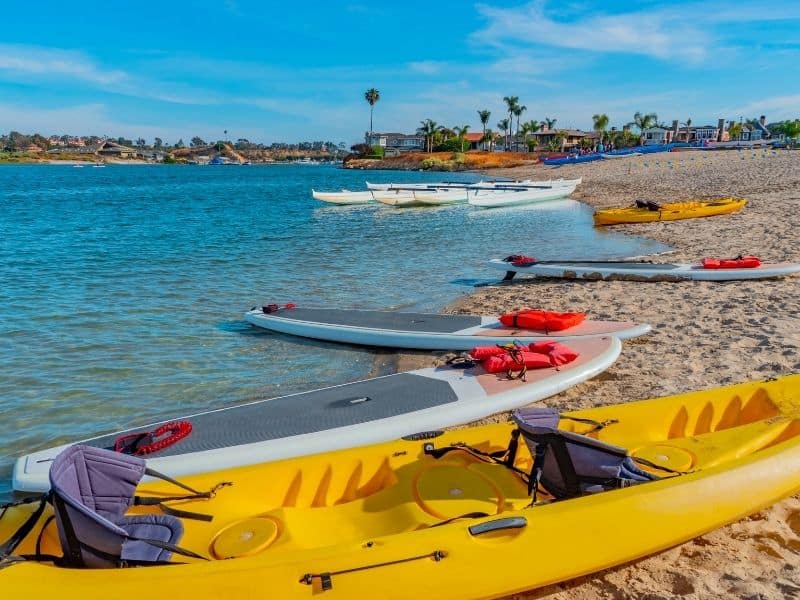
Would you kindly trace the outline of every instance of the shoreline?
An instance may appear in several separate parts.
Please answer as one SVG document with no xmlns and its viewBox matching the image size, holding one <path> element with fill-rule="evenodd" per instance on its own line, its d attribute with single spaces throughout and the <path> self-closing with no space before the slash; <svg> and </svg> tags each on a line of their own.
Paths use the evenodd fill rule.
<svg viewBox="0 0 800 600">
<path fill-rule="evenodd" d="M 527 306 L 564 311 L 583 311 L 595 319 L 622 319 L 651 323 L 651 334 L 624 343 L 621 358 L 605 373 L 541 403 L 567 410 L 669 395 L 782 375 L 800 371 L 800 297 L 796 294 L 799 277 L 725 283 L 703 282 L 650 282 L 520 279 L 511 284 L 480 288 L 443 308 L 444 313 L 498 314 Z M 695 261 L 706 256 L 733 256 L 743 253 L 755 254 L 766 261 L 800 261 L 800 235 L 792 222 L 800 216 L 800 152 L 728 153 L 692 160 L 688 157 L 634 158 L 552 168 L 538 166 L 483 172 L 487 175 L 539 179 L 584 177 L 584 182 L 572 197 L 595 207 L 625 206 L 642 197 L 662 202 L 712 197 L 745 196 L 749 202 L 741 212 L 724 216 L 657 223 L 615 226 L 613 231 L 652 238 L 674 247 L 669 260 Z M 579 579 L 518 595 L 513 598 L 584 599 L 682 596 L 692 598 L 782 597 L 800 591 L 800 496 L 794 496 L 745 519 L 648 558 Z M 397 362 L 400 371 L 441 363 L 443 354 L 431 355 L 400 353 Z M 500 413 L 471 425 L 508 420 L 508 413 Z"/>
</svg>

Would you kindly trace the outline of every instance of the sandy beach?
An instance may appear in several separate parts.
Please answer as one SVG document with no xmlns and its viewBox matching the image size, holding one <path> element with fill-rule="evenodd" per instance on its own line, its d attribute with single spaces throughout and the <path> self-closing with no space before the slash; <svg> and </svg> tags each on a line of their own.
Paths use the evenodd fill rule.
<svg viewBox="0 0 800 600">
<path fill-rule="evenodd" d="M 529 280 L 479 289 L 446 308 L 451 313 L 496 314 L 525 307 L 586 312 L 589 318 L 631 320 L 653 324 L 652 334 L 625 344 L 621 357 L 605 374 L 543 402 L 564 409 L 598 406 L 768 378 L 800 371 L 800 301 L 797 277 L 778 280 L 722 283 L 700 282 L 659 283 Z M 654 238 L 675 248 L 668 261 L 695 261 L 706 256 L 756 255 L 766 262 L 800 261 L 800 235 L 796 226 L 800 212 L 800 151 L 667 153 L 557 168 L 534 166 L 488 172 L 494 176 L 541 179 L 583 177 L 583 183 L 572 197 L 596 207 L 625 206 L 640 198 L 659 202 L 735 196 L 750 200 L 743 211 L 735 215 L 660 223 L 619 226 L 614 230 Z M 800 498 L 792 497 L 758 514 L 658 555 L 628 565 L 519 596 L 523 598 L 581 599 L 618 598 L 787 598 L 800 596 Z M 430 364 L 433 360 L 419 355 L 401 355 L 401 370 Z M 507 414 L 499 414 L 483 422 L 506 420 Z M 509 252 L 525 252 L 525 247 L 514 247 Z"/>
</svg>

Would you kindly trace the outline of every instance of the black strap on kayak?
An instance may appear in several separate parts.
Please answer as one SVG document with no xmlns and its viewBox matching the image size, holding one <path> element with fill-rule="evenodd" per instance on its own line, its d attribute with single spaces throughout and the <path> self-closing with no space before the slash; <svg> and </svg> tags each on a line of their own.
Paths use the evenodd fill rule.
<svg viewBox="0 0 800 600">
<path fill-rule="evenodd" d="M 164 502 L 184 500 L 207 499 L 211 499 L 215 497 L 217 490 L 234 484 L 231 482 L 222 482 L 216 485 L 210 490 L 206 492 L 201 492 L 179 481 L 152 469 L 146 467 L 145 474 L 165 481 L 192 493 L 187 495 L 154 497 L 140 496 L 134 496 L 133 501 L 133 505 L 144 506 L 157 506 L 160 510 L 166 514 L 178 517 L 209 522 L 213 520 L 213 516 L 205 514 L 186 511 L 167 506 Z"/>
<path fill-rule="evenodd" d="M 470 512 L 439 522 L 430 527 L 437 527 L 448 524 L 461 519 L 468 519 L 483 518 L 491 516 L 489 513 L 483 512 Z"/>
<path fill-rule="evenodd" d="M 8 503 L 2 505 L 2 513 L 0 513 L 0 519 L 10 507 L 31 504 L 38 501 L 39 505 L 23 523 L 0 547 L 0 560 L 10 557 L 19 545 L 31 532 L 43 513 L 48 500 L 48 494 L 42 494 L 42 495 L 25 498 L 14 502 Z"/>
<path fill-rule="evenodd" d="M 447 553 L 442 550 L 435 550 L 429 553 L 381 563 L 377 563 L 336 571 L 317 573 L 306 573 L 299 579 L 299 583 L 307 585 L 313 585 L 314 580 L 320 580 L 321 591 L 330 591 L 333 587 L 332 577 L 338 575 L 347 574 L 377 568 L 399 564 L 430 558 L 437 562 L 442 560 L 447 557 Z"/>
<path fill-rule="evenodd" d="M 560 414 L 558 418 L 584 424 L 592 425 L 594 427 L 588 431 L 580 433 L 583 435 L 587 435 L 599 431 L 612 424 L 619 423 L 618 419 L 609 419 L 602 421 L 598 421 L 590 419 L 584 418 L 572 417 Z"/>
<path fill-rule="evenodd" d="M 507 449 L 490 452 L 485 452 L 461 442 L 457 442 L 449 446 L 437 448 L 430 442 L 423 445 L 423 453 L 437 460 L 450 452 L 457 451 L 465 452 L 484 462 L 501 465 L 513 471 L 522 477 L 523 481 L 528 483 L 529 473 L 515 466 L 514 463 L 518 446 L 519 429 L 512 430 L 512 434 Z"/>
</svg>

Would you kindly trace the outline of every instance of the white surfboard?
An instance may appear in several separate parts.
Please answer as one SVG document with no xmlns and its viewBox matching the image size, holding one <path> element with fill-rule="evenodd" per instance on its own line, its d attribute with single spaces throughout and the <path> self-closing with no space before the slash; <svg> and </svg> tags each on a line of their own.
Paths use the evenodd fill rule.
<svg viewBox="0 0 800 600">
<path fill-rule="evenodd" d="M 713 281 L 749 280 L 781 277 L 800 272 L 800 263 L 763 263 L 760 267 L 733 269 L 704 269 L 700 264 L 623 261 L 607 261 L 566 261 L 560 263 L 556 261 L 539 262 L 526 266 L 516 266 L 502 259 L 493 259 L 488 262 L 491 267 L 506 271 L 506 280 L 512 279 L 515 274 L 529 274 L 538 276 L 569 279 L 654 281 L 669 281 L 690 280 Z"/>
<path fill-rule="evenodd" d="M 569 342 L 569 346 L 580 354 L 573 362 L 557 367 L 527 371 L 527 381 L 509 379 L 503 374 L 488 374 L 479 366 L 468 368 L 441 367 L 416 370 L 292 395 L 228 407 L 177 418 L 192 423 L 191 433 L 171 446 L 146 456 L 149 467 L 173 477 L 377 443 L 468 422 L 534 402 L 558 393 L 604 371 L 615 361 L 621 351 L 621 342 L 614 336 Z M 13 488 L 19 491 L 40 492 L 49 489 L 48 473 L 52 461 L 67 444 L 27 454 L 16 461 L 13 474 Z M 76 442 L 113 449 L 115 440 L 123 435 L 152 431 L 167 421 Z"/>
<path fill-rule="evenodd" d="M 514 342 L 527 343 L 547 339 L 568 341 L 613 335 L 621 340 L 636 337 L 650 332 L 650 325 L 630 322 L 586 320 L 578 325 L 561 331 L 548 332 L 506 327 L 494 316 L 452 315 L 400 312 L 297 307 L 292 309 L 282 308 L 266 313 L 260 308 L 245 313 L 245 319 L 253 325 L 281 333 L 334 342 L 396 348 L 432 350 L 468 350 L 479 345 L 505 344 Z"/>
</svg>

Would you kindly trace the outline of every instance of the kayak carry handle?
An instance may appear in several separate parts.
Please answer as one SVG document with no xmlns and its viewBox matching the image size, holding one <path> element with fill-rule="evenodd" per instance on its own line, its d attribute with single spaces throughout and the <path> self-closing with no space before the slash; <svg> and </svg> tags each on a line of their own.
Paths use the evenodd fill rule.
<svg viewBox="0 0 800 600">
<path fill-rule="evenodd" d="M 491 532 L 512 529 L 520 529 L 527 526 L 527 519 L 524 517 L 508 517 L 473 525 L 468 528 L 469 533 L 473 536 L 477 536 Z"/>
</svg>

